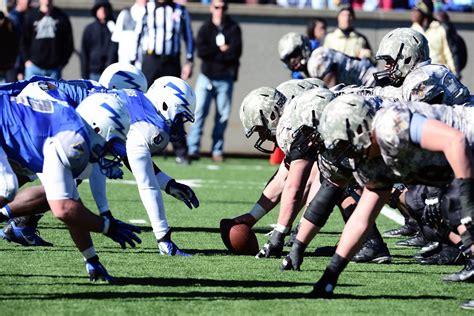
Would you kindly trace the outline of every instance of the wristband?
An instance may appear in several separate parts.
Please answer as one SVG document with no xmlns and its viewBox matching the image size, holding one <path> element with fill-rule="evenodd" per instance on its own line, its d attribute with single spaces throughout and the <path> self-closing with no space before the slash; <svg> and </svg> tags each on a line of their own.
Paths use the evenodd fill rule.
<svg viewBox="0 0 474 316">
<path fill-rule="evenodd" d="M 102 217 L 104 221 L 102 225 L 102 232 L 103 234 L 107 234 L 109 230 L 110 226 L 110 219 L 106 217 Z"/>
<path fill-rule="evenodd" d="M 155 175 L 158 182 L 161 190 L 165 190 L 168 183 L 168 182 L 173 179 L 165 173 L 166 172 L 161 171 Z"/>
</svg>

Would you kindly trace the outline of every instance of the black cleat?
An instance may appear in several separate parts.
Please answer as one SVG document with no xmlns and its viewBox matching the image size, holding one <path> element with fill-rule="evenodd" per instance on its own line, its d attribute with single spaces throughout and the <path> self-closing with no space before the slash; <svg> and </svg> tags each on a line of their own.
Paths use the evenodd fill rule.
<svg viewBox="0 0 474 316">
<path fill-rule="evenodd" d="M 398 228 L 386 231 L 383 233 L 383 237 L 389 237 L 387 238 L 398 237 L 407 237 L 414 236 L 417 232 L 418 230 L 417 225 L 410 222 L 409 222 L 404 225 Z"/>
<path fill-rule="evenodd" d="M 369 239 L 364 242 L 360 250 L 352 259 L 353 262 L 362 263 L 391 263 L 392 258 L 386 244 L 382 240 L 376 239 Z"/>
<path fill-rule="evenodd" d="M 426 245 L 428 242 L 421 233 L 419 233 L 414 236 L 414 237 L 404 240 L 396 242 L 395 245 L 398 247 L 413 247 L 420 248 Z"/>
<path fill-rule="evenodd" d="M 444 244 L 439 251 L 431 256 L 424 257 L 416 260 L 421 264 L 434 265 L 452 265 L 461 264 L 465 263 L 465 258 L 462 252 L 459 248 L 450 245 Z"/>
<path fill-rule="evenodd" d="M 462 282 L 466 281 L 470 282 L 474 281 L 474 259 L 472 258 L 467 261 L 467 262 L 464 268 L 460 271 L 459 272 L 448 275 L 443 278 L 443 281 L 452 282 Z"/>
</svg>

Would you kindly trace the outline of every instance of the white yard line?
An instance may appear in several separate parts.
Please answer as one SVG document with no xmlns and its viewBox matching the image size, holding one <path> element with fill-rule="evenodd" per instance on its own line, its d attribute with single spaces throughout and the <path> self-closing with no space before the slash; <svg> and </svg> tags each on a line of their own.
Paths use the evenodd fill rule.
<svg viewBox="0 0 474 316">
<path fill-rule="evenodd" d="M 384 216 L 401 225 L 405 225 L 405 221 L 404 217 L 397 212 L 390 208 L 386 206 L 384 206 L 381 212 Z"/>
</svg>

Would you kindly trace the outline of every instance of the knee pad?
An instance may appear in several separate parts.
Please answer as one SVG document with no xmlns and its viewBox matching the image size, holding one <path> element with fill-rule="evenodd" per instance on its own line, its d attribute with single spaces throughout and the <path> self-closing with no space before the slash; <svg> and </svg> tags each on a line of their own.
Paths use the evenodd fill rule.
<svg viewBox="0 0 474 316">
<path fill-rule="evenodd" d="M 321 182 L 321 186 L 317 193 L 313 199 L 310 203 L 304 215 L 304 218 L 319 227 L 323 227 L 327 221 L 334 208 L 340 199 L 344 191 L 344 189 L 337 186 L 333 184 L 326 179 Z"/>
<path fill-rule="evenodd" d="M 12 201 L 15 197 L 17 193 L 18 189 L 18 180 L 15 174 L 11 173 L 3 172 L 4 173 L 0 173 L 0 196 L 2 196 L 6 199 L 10 201 Z"/>
</svg>

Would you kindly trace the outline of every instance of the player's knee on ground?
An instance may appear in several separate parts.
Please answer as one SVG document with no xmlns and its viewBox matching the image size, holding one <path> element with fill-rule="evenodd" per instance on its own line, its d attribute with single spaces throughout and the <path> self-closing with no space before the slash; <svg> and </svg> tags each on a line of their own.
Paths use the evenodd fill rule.
<svg viewBox="0 0 474 316">
<path fill-rule="evenodd" d="M 326 179 L 323 179 L 321 186 L 319 190 L 313 199 L 310 203 L 304 215 L 304 218 L 309 221 L 313 224 L 319 227 L 323 227 L 327 221 L 333 209 L 336 205 L 340 198 L 343 193 L 343 189 L 333 184 Z"/>
</svg>

